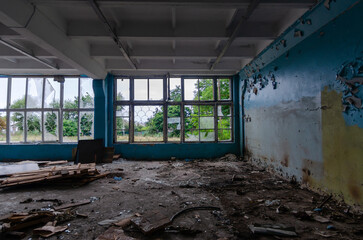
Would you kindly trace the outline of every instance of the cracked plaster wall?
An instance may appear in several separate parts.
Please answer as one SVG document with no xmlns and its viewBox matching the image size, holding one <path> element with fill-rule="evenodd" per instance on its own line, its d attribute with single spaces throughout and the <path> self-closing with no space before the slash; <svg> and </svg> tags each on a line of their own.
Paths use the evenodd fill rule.
<svg viewBox="0 0 363 240">
<path fill-rule="evenodd" d="M 304 28 L 290 29 L 287 33 L 274 43 L 240 73 L 241 79 L 241 93 L 245 92 L 243 98 L 244 154 L 256 164 L 265 166 L 287 178 L 293 178 L 314 188 L 329 192 L 341 197 L 348 203 L 362 205 L 363 201 L 363 116 L 362 102 L 363 96 L 363 60 L 363 33 L 362 29 L 363 15 L 363 4 L 359 1 L 337 1 L 330 4 L 330 10 L 321 3 L 310 16 L 309 13 L 304 16 L 305 20 L 299 19 L 300 23 L 309 19 L 311 26 L 318 22 L 319 16 L 324 16 L 329 13 L 337 15 L 330 21 L 310 33 L 305 29 L 303 34 L 306 38 L 299 43 L 289 48 L 289 40 L 282 42 L 283 39 L 302 37 L 295 30 Z M 285 48 L 285 52 L 265 65 L 262 60 Z M 347 4 L 350 2 L 348 8 L 342 8 L 342 4 Z"/>
</svg>

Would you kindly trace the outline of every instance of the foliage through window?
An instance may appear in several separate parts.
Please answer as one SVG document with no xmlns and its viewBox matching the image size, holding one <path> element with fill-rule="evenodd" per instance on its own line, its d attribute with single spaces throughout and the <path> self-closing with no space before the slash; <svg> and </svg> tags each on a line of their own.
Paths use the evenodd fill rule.
<svg viewBox="0 0 363 240">
<path fill-rule="evenodd" d="M 93 139 L 94 125 L 94 96 L 92 84 L 93 80 L 89 78 L 69 77 L 65 77 L 63 81 L 56 81 L 54 77 L 0 77 L 0 143 L 25 143 L 52 142 L 76 142 L 80 139 Z"/>
<path fill-rule="evenodd" d="M 155 78 L 137 78 L 129 77 L 115 79 L 115 88 L 114 141 L 121 143 L 156 142 L 229 142 L 233 141 L 233 104 L 231 90 L 231 78 L 225 77 L 203 77 L 193 78 L 189 77 Z"/>
</svg>

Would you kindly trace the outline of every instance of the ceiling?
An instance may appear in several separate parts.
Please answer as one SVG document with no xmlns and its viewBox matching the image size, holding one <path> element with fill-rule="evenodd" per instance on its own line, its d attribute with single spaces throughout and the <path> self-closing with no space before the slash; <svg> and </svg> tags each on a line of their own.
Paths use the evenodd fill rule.
<svg viewBox="0 0 363 240">
<path fill-rule="evenodd" d="M 230 75 L 235 74 L 248 63 L 262 50 L 311 7 L 316 4 L 316 0 L 154 0 L 27 0 L 2 0 L 0 11 L 0 74 L 12 75 L 16 74 L 65 75 L 73 75 L 84 74 L 94 78 L 103 79 L 108 72 L 117 75 L 163 75 L 168 73 L 172 75 Z"/>
</svg>

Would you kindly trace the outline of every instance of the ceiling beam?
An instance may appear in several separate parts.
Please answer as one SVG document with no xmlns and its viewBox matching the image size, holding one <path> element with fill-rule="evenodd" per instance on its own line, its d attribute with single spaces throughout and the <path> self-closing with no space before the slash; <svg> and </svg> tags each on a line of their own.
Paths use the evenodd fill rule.
<svg viewBox="0 0 363 240">
<path fill-rule="evenodd" d="M 179 46 L 178 48 L 174 49 L 168 46 L 138 46 L 134 48 L 133 53 L 130 57 L 132 58 L 149 59 L 153 58 L 158 59 L 170 59 L 174 58 L 179 59 L 204 58 L 216 58 L 217 53 L 212 46 L 208 48 L 209 47 L 202 47 L 194 46 L 196 47 Z M 115 59 L 122 58 L 117 51 L 117 47 L 109 44 L 108 45 L 102 44 L 92 44 L 90 47 L 90 53 L 92 57 L 111 58 Z M 249 58 L 253 58 L 256 53 L 255 49 L 253 45 L 249 45 L 245 46 L 235 45 L 230 48 L 226 53 L 225 57 L 233 58 L 238 59 Z"/>
<path fill-rule="evenodd" d="M 59 68 L 56 64 L 50 63 L 51 62 L 39 58 L 32 53 L 32 51 L 28 50 L 22 49 L 16 46 L 15 45 L 5 41 L 0 38 L 0 43 L 12 49 L 13 50 L 18 52 L 25 56 L 38 62 L 41 63 L 46 66 L 53 69 L 59 69 Z"/>
<path fill-rule="evenodd" d="M 27 1 L 23 0 L 2 0 L 0 11 L 0 21 L 10 29 L 25 37 L 29 41 L 33 42 L 45 49 L 49 53 L 57 57 L 71 66 L 79 70 L 79 72 L 93 78 L 99 79 L 103 79 L 107 74 L 106 70 L 96 61 L 90 58 L 87 52 L 82 51 L 80 47 L 67 37 L 65 33 L 58 27 L 54 23 L 51 18 L 41 12 Z M 28 70 L 24 69 L 24 74 Z"/>
<path fill-rule="evenodd" d="M 102 12 L 99 7 L 95 0 L 89 0 L 89 2 L 100 20 L 101 20 L 103 24 L 105 29 L 107 29 L 113 40 L 116 44 L 123 55 L 131 67 L 133 69 L 137 69 L 136 65 L 134 64 L 130 58 L 128 53 L 122 44 L 113 28 L 112 27 Z"/>
<path fill-rule="evenodd" d="M 182 23 L 178 22 L 178 26 L 175 30 L 170 27 L 170 22 L 161 23 L 139 22 L 124 22 L 123 27 L 117 29 L 118 37 L 123 40 L 130 39 L 161 40 L 213 40 L 228 40 L 228 36 L 226 33 L 225 23 L 217 22 L 202 22 Z M 109 34 L 102 24 L 98 22 L 82 21 L 71 21 L 68 25 L 67 35 L 73 39 L 86 39 L 90 38 L 104 40 L 109 39 Z M 240 29 L 236 35 L 236 38 L 261 39 L 271 40 L 277 37 L 276 33 L 277 31 L 275 23 L 255 22 L 249 22 L 249 24 L 240 27 Z"/>
<path fill-rule="evenodd" d="M 213 70 L 219 62 L 220 62 L 222 58 L 228 50 L 231 45 L 238 35 L 241 29 L 243 24 L 248 20 L 255 10 L 259 4 L 260 2 L 260 0 L 252 0 L 245 14 L 240 18 L 239 22 L 232 33 L 227 43 L 222 50 L 218 56 L 215 62 L 211 65 L 210 70 Z"/>
<path fill-rule="evenodd" d="M 250 1 L 248 0 L 185 0 L 98 0 L 99 7 L 121 7 L 133 5 L 139 6 L 161 6 L 196 7 L 219 8 L 243 8 L 248 6 Z M 316 0 L 261 0 L 261 5 L 274 6 L 281 7 L 306 8 L 311 6 L 317 2 Z M 60 6 L 66 4 L 71 4 L 74 6 L 82 6 L 87 4 L 87 0 L 31 0 L 29 1 L 38 5 L 56 6 Z"/>
</svg>

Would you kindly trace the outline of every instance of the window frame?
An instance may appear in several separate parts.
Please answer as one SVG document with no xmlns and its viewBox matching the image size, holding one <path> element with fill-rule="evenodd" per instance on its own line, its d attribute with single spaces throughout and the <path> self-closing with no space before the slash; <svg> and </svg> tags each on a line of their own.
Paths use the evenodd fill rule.
<svg viewBox="0 0 363 240">
<path fill-rule="evenodd" d="M 235 127 L 234 118 L 234 100 L 232 83 L 233 85 L 233 76 L 123 76 L 114 76 L 113 87 L 113 144 L 148 144 L 171 143 L 230 143 L 234 143 L 235 139 L 234 132 Z M 184 114 L 186 105 L 204 105 L 213 106 L 214 114 L 213 112 L 214 122 L 214 141 L 185 141 L 185 121 Z M 143 106 L 162 105 L 163 107 L 163 141 L 134 141 L 134 106 Z M 148 84 L 150 79 L 163 79 L 163 100 L 134 100 L 134 79 L 148 79 Z M 198 79 L 198 92 L 199 90 L 199 79 L 213 79 L 213 100 L 200 100 L 198 95 L 198 100 L 185 100 L 184 97 L 185 90 L 184 89 L 184 83 L 186 79 Z M 117 141 L 116 111 L 117 106 L 125 105 L 129 106 L 129 134 L 128 141 Z M 218 129 L 218 106 L 225 105 L 230 106 L 231 112 L 231 140 L 218 140 L 218 131 L 224 129 Z M 168 106 L 176 105 L 180 106 L 180 120 L 181 132 L 180 141 L 169 141 L 168 136 Z M 181 101 L 169 101 L 170 89 L 169 78 L 180 78 L 181 92 Z M 117 100 L 117 83 L 118 79 L 129 79 L 129 86 L 130 96 L 129 100 Z M 229 89 L 230 99 L 218 100 L 217 79 L 229 79 Z M 147 96 L 149 96 L 149 86 L 147 89 Z"/>
<path fill-rule="evenodd" d="M 94 102 L 94 96 L 93 99 L 93 108 L 81 108 L 81 83 L 82 79 L 90 79 L 94 82 L 94 79 L 77 75 L 68 75 L 64 76 L 64 81 L 59 83 L 59 108 L 53 108 L 45 107 L 45 88 L 47 79 L 52 78 L 54 82 L 56 77 L 55 75 L 9 75 L 5 76 L 0 76 L 2 78 L 7 78 L 7 97 L 6 108 L 1 108 L 0 112 L 6 112 L 6 142 L 0 142 L 0 145 L 16 145 L 23 144 L 21 145 L 43 144 L 76 144 L 80 139 L 80 116 L 82 112 L 93 112 L 93 131 L 94 129 L 94 115 L 95 111 Z M 77 112 L 78 119 L 77 132 L 77 141 L 67 142 L 63 142 L 63 113 L 70 111 Z M 69 109 L 64 108 L 64 83 L 68 78 L 77 78 L 78 84 L 78 104 L 77 108 Z M 25 78 L 25 107 L 23 108 L 11 109 L 11 93 L 13 82 L 15 78 Z M 42 78 L 42 85 L 41 108 L 28 108 L 27 105 L 28 96 L 29 79 L 33 79 L 36 78 Z M 40 119 L 41 125 L 41 141 L 28 141 L 28 136 L 27 115 L 32 112 L 39 112 L 41 115 Z M 10 124 L 11 120 L 10 115 L 15 112 L 20 112 L 24 114 L 23 131 L 23 139 L 18 142 L 11 142 Z M 58 116 L 57 122 L 58 126 L 57 125 L 58 140 L 45 140 L 45 133 L 44 129 L 45 119 L 45 114 L 50 112 L 56 112 Z M 94 133 L 92 138 L 94 140 Z"/>
</svg>

